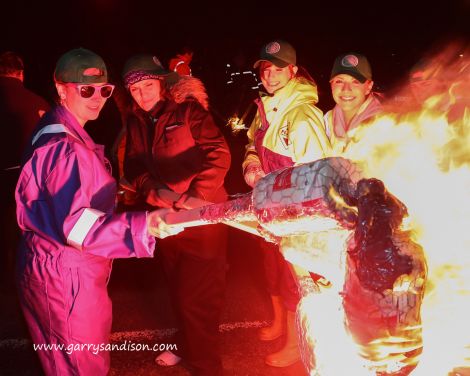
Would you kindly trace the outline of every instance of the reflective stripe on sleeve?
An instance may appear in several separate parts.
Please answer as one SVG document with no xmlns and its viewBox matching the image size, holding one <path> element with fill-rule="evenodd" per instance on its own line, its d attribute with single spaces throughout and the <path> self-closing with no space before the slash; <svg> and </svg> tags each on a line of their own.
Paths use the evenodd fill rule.
<svg viewBox="0 0 470 376">
<path fill-rule="evenodd" d="M 51 124 L 42 128 L 33 138 L 31 142 L 33 146 L 39 138 L 44 134 L 55 133 L 62 133 L 67 132 L 65 126 L 62 124 Z"/>
<path fill-rule="evenodd" d="M 67 243 L 76 247 L 81 247 L 87 235 L 91 228 L 97 220 L 101 217 L 105 215 L 105 213 L 91 208 L 86 208 L 82 213 L 80 217 L 70 232 L 67 238 Z"/>
<path fill-rule="evenodd" d="M 32 145 L 34 145 L 40 137 L 44 134 L 66 133 L 76 138 L 78 138 L 72 134 L 63 124 L 51 124 L 44 127 L 33 137 L 32 141 Z"/>
</svg>

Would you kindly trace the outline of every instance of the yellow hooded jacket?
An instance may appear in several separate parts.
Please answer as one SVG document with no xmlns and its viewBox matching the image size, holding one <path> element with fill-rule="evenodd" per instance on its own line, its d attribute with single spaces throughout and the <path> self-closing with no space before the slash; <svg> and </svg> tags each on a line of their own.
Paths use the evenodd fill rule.
<svg viewBox="0 0 470 376">
<path fill-rule="evenodd" d="M 297 77 L 290 80 L 286 85 L 271 96 L 267 95 L 258 99 L 258 106 L 262 105 L 268 125 L 263 128 L 262 115 L 259 108 L 247 134 L 249 142 L 246 148 L 245 159 L 242 166 L 244 171 L 251 163 L 260 163 L 265 173 L 269 173 L 276 169 L 272 166 L 283 167 L 305 163 L 329 156 L 331 150 L 331 146 L 325 131 L 322 111 L 314 105 L 318 102 L 317 87 L 306 79 L 301 77 Z M 258 144 L 269 151 L 268 158 L 261 158 Z M 256 132 L 265 131 L 261 144 L 256 142 Z M 271 159 L 280 159 L 276 162 Z"/>
</svg>

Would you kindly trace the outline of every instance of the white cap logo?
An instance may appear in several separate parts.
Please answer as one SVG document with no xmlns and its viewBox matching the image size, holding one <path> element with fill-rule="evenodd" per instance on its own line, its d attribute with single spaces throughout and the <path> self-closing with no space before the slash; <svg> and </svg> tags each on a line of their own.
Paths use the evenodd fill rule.
<svg viewBox="0 0 470 376">
<path fill-rule="evenodd" d="M 275 54 L 279 52 L 280 50 L 280 44 L 277 42 L 270 42 L 266 47 L 266 52 L 269 54 Z"/>
<path fill-rule="evenodd" d="M 341 61 L 341 65 L 345 67 L 355 67 L 359 64 L 359 60 L 357 56 L 353 55 L 346 55 Z"/>
</svg>

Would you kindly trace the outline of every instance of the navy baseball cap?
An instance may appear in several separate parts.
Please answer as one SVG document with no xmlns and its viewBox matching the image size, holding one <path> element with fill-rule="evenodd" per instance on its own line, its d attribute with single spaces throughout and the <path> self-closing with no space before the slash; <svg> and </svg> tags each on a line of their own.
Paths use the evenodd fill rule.
<svg viewBox="0 0 470 376">
<path fill-rule="evenodd" d="M 266 44 L 262 47 L 260 52 L 259 59 L 254 63 L 253 67 L 256 68 L 264 61 L 270 62 L 278 67 L 283 68 L 289 65 L 296 65 L 296 52 L 292 45 L 285 41 L 281 40 L 276 40 Z"/>
<path fill-rule="evenodd" d="M 330 78 L 331 79 L 340 74 L 347 74 L 355 78 L 363 83 L 367 80 L 372 80 L 372 73 L 370 65 L 367 59 L 364 55 L 356 53 L 348 53 L 340 55 L 336 58 L 333 67 Z"/>
</svg>

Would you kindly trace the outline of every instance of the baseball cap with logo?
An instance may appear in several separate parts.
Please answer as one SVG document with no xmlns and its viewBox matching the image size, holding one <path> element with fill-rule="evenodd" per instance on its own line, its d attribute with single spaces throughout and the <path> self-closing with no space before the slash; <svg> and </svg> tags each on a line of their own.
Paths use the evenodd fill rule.
<svg viewBox="0 0 470 376">
<path fill-rule="evenodd" d="M 347 74 L 355 78 L 363 83 L 367 80 L 372 80 L 372 73 L 370 65 L 366 57 L 363 55 L 356 53 L 349 53 L 340 55 L 336 58 L 333 67 L 330 78 L 331 79 L 340 74 Z"/>
<path fill-rule="evenodd" d="M 150 54 L 140 54 L 131 57 L 125 62 L 124 67 L 122 74 L 123 79 L 126 86 L 128 86 L 140 81 L 147 79 L 158 79 L 162 76 L 168 76 L 171 72 L 165 69 L 157 57 Z"/>
<path fill-rule="evenodd" d="M 260 52 L 259 59 L 254 63 L 253 67 L 256 68 L 264 61 L 270 62 L 278 67 L 283 68 L 291 64 L 296 66 L 296 52 L 292 45 L 285 41 L 279 40 L 274 41 L 270 42 L 263 46 Z"/>
<path fill-rule="evenodd" d="M 82 48 L 78 48 L 69 51 L 62 55 L 57 62 L 54 74 L 54 79 L 56 82 L 69 83 L 80 83 L 84 84 L 103 83 L 107 83 L 107 70 L 104 62 L 102 58 L 90 50 Z"/>
</svg>

